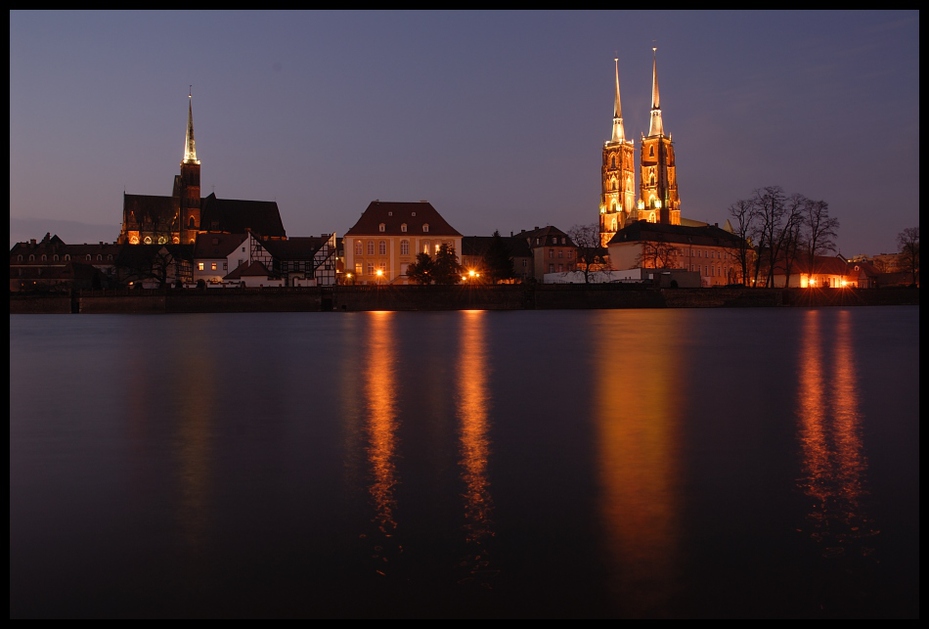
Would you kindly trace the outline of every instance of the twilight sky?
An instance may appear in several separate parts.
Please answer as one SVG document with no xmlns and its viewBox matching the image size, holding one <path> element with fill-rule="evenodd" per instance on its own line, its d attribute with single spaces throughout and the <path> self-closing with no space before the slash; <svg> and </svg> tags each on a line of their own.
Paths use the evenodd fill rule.
<svg viewBox="0 0 929 629">
<path fill-rule="evenodd" d="M 618 57 L 625 132 L 636 143 L 648 129 L 652 50 L 656 45 L 663 126 L 674 142 L 683 217 L 724 224 L 730 204 L 769 184 L 829 202 L 830 213 L 840 221 L 838 245 L 843 256 L 897 251 L 896 234 L 919 223 L 919 11 L 825 12 L 482 12 L 10 12 L 10 244 L 56 232 L 67 243 L 115 241 L 120 227 L 123 193 L 169 196 L 183 155 L 188 93 L 191 88 L 203 196 L 277 201 L 288 236 L 344 235 L 372 200 L 429 201 L 462 235 L 486 235 L 550 225 L 564 229 L 598 220 L 601 148 L 612 131 L 614 57 Z"/>
</svg>

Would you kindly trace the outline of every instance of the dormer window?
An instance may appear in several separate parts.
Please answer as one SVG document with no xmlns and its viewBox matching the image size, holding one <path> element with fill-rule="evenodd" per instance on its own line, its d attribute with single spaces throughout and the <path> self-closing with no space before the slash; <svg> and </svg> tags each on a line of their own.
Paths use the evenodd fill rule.
<svg viewBox="0 0 929 629">
<path fill-rule="evenodd" d="M 384 232 L 386 231 L 386 227 L 384 223 L 380 223 L 379 226 L 379 230 L 380 232 Z"/>
<path fill-rule="evenodd" d="M 429 227 L 428 223 L 424 223 L 422 227 L 422 231 L 425 233 L 428 233 L 429 231 Z"/>
<path fill-rule="evenodd" d="M 415 217 L 417 212 L 413 211 L 411 212 L 411 216 Z"/>
<path fill-rule="evenodd" d="M 407 225 L 408 224 L 405 223 L 401 224 L 401 232 L 407 232 Z"/>
</svg>

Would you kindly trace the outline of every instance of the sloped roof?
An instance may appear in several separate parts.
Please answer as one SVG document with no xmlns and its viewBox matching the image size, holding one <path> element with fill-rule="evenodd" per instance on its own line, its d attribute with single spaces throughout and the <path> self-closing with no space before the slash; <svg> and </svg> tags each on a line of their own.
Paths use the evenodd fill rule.
<svg viewBox="0 0 929 629">
<path fill-rule="evenodd" d="M 244 277 L 267 277 L 271 276 L 266 266 L 261 261 L 254 261 L 241 265 L 226 275 L 224 279 L 228 279 L 232 280 L 236 279 L 240 279 Z"/>
<path fill-rule="evenodd" d="M 651 240 L 660 240 L 664 242 L 703 246 L 717 246 L 738 247 L 742 241 L 739 237 L 714 225 L 706 225 L 698 227 L 657 223 L 640 220 L 633 222 L 615 234 L 608 244 L 632 243 Z"/>
<path fill-rule="evenodd" d="M 523 239 L 531 249 L 540 246 L 558 245 L 561 246 L 576 246 L 566 233 L 554 226 L 547 226 L 541 228 L 537 227 L 532 230 L 522 231 L 513 237 Z M 561 241 L 564 237 L 564 242 Z"/>
<path fill-rule="evenodd" d="M 488 249 L 493 239 L 493 236 L 466 236 L 462 238 L 462 256 L 483 256 Z M 502 240 L 509 248 L 511 257 L 531 257 L 531 251 L 528 243 L 525 238 L 517 236 L 501 236 Z"/>
<path fill-rule="evenodd" d="M 227 199 L 219 199 L 212 193 L 207 197 L 203 198 L 201 204 L 201 230 L 209 232 L 222 232 L 240 235 L 252 230 L 260 239 L 271 238 L 287 238 L 277 203 L 272 201 L 262 201 Z"/>
<path fill-rule="evenodd" d="M 425 201 L 415 202 L 388 202 L 376 200 L 371 202 L 354 226 L 347 231 L 345 236 L 372 235 L 387 235 L 398 236 L 405 233 L 420 236 L 427 234 L 431 236 L 462 236 L 435 209 L 431 204 Z M 423 225 L 428 225 L 428 232 L 423 231 Z M 401 229 L 405 223 L 406 232 Z M 382 223 L 385 230 L 379 229 Z"/>
<path fill-rule="evenodd" d="M 277 260 L 286 260 L 290 261 L 307 260 L 312 260 L 321 247 L 326 244 L 328 238 L 318 237 L 293 237 L 286 240 L 270 240 L 262 243 L 268 252 Z"/>
<path fill-rule="evenodd" d="M 218 233 L 200 233 L 197 236 L 194 246 L 194 258 L 198 259 L 221 258 L 226 258 L 238 247 L 243 243 L 248 236 L 244 233 L 236 233 L 232 234 Z"/>
</svg>

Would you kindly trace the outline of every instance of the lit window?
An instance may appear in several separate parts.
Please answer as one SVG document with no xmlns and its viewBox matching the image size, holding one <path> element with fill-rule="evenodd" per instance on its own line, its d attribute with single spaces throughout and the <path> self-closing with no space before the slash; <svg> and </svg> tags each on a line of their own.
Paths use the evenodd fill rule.
<svg viewBox="0 0 929 629">
<path fill-rule="evenodd" d="M 400 251 L 401 255 L 409 255 L 409 241 L 407 240 L 402 240 L 400 244 Z"/>
<path fill-rule="evenodd" d="M 212 271 L 216 271 L 217 269 L 217 263 L 213 262 L 211 264 L 211 269 Z"/>
<path fill-rule="evenodd" d="M 404 222 L 401 226 L 401 232 L 407 232 L 407 224 L 405 223 Z"/>
<path fill-rule="evenodd" d="M 361 240 L 356 240 L 355 243 L 355 255 L 359 256 L 363 254 L 363 245 Z"/>
<path fill-rule="evenodd" d="M 422 227 L 422 231 L 425 233 L 428 233 L 429 231 L 429 227 L 428 223 L 424 223 Z"/>
<path fill-rule="evenodd" d="M 381 240 L 379 243 L 379 254 L 382 255 L 386 255 L 387 251 L 386 250 L 386 241 Z"/>
<path fill-rule="evenodd" d="M 203 271 L 205 267 L 205 263 L 201 262 L 199 262 L 198 265 L 198 269 L 199 271 Z"/>
<path fill-rule="evenodd" d="M 379 226 L 379 231 L 381 232 L 385 232 L 386 228 L 385 224 L 384 223 L 380 223 Z"/>
<path fill-rule="evenodd" d="M 367 246 L 367 251 L 368 255 L 374 255 L 374 250 L 375 244 L 374 246 L 374 241 L 368 241 Z"/>
<path fill-rule="evenodd" d="M 369 275 L 373 275 L 374 273 L 374 263 L 372 262 L 368 262 L 367 265 L 367 274 Z"/>
</svg>

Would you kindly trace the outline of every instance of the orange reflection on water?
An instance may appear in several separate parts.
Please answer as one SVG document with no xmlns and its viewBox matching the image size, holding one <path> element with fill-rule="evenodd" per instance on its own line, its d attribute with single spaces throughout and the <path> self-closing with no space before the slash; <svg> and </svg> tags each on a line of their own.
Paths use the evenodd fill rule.
<svg viewBox="0 0 929 629">
<path fill-rule="evenodd" d="M 458 413 L 460 424 L 460 457 L 461 477 L 465 486 L 464 500 L 465 538 L 469 548 L 469 555 L 464 563 L 472 578 L 485 579 L 490 576 L 488 552 L 485 543 L 493 534 L 490 518 L 492 507 L 492 501 L 487 474 L 490 445 L 488 437 L 488 410 L 489 404 L 487 351 L 485 337 L 486 311 L 467 311 L 462 313 L 461 346 L 458 372 L 460 376 L 458 403 Z"/>
<path fill-rule="evenodd" d="M 799 482 L 801 488 L 811 500 L 809 519 L 811 523 L 810 537 L 823 545 L 823 554 L 827 556 L 843 554 L 849 549 L 849 542 L 877 534 L 862 509 L 867 462 L 863 452 L 854 352 L 852 348 L 850 315 L 848 311 L 838 311 L 835 329 L 826 334 L 822 328 L 823 312 L 812 310 L 806 313 L 803 330 L 803 348 L 800 355 L 798 412 L 799 418 L 799 439 L 802 457 L 802 476 Z M 824 348 L 833 348 L 831 364 Z M 860 547 L 861 554 L 870 554 L 871 548 Z"/>
<path fill-rule="evenodd" d="M 373 499 L 375 508 L 375 522 L 381 539 L 376 544 L 374 549 L 375 557 L 380 563 L 379 572 L 384 573 L 395 545 L 389 542 L 397 527 L 394 515 L 396 504 L 395 490 L 397 483 L 397 474 L 395 460 L 397 452 L 396 392 L 397 382 L 391 327 L 391 312 L 379 311 L 370 313 L 370 327 L 368 335 L 368 345 L 365 355 L 369 357 L 364 375 L 364 385 L 367 415 L 367 430 L 368 444 L 366 450 L 372 476 L 369 492 Z"/>
<path fill-rule="evenodd" d="M 678 480 L 679 431 L 681 399 L 677 390 L 682 348 L 674 340 L 681 331 L 653 321 L 651 311 L 603 311 L 602 331 L 597 334 L 601 341 L 597 363 L 603 367 L 597 373 L 596 413 L 598 465 L 602 485 L 601 510 L 605 527 L 605 543 L 611 555 L 614 593 L 631 616 L 660 617 L 677 586 L 674 567 L 677 563 L 680 531 Z"/>
</svg>

